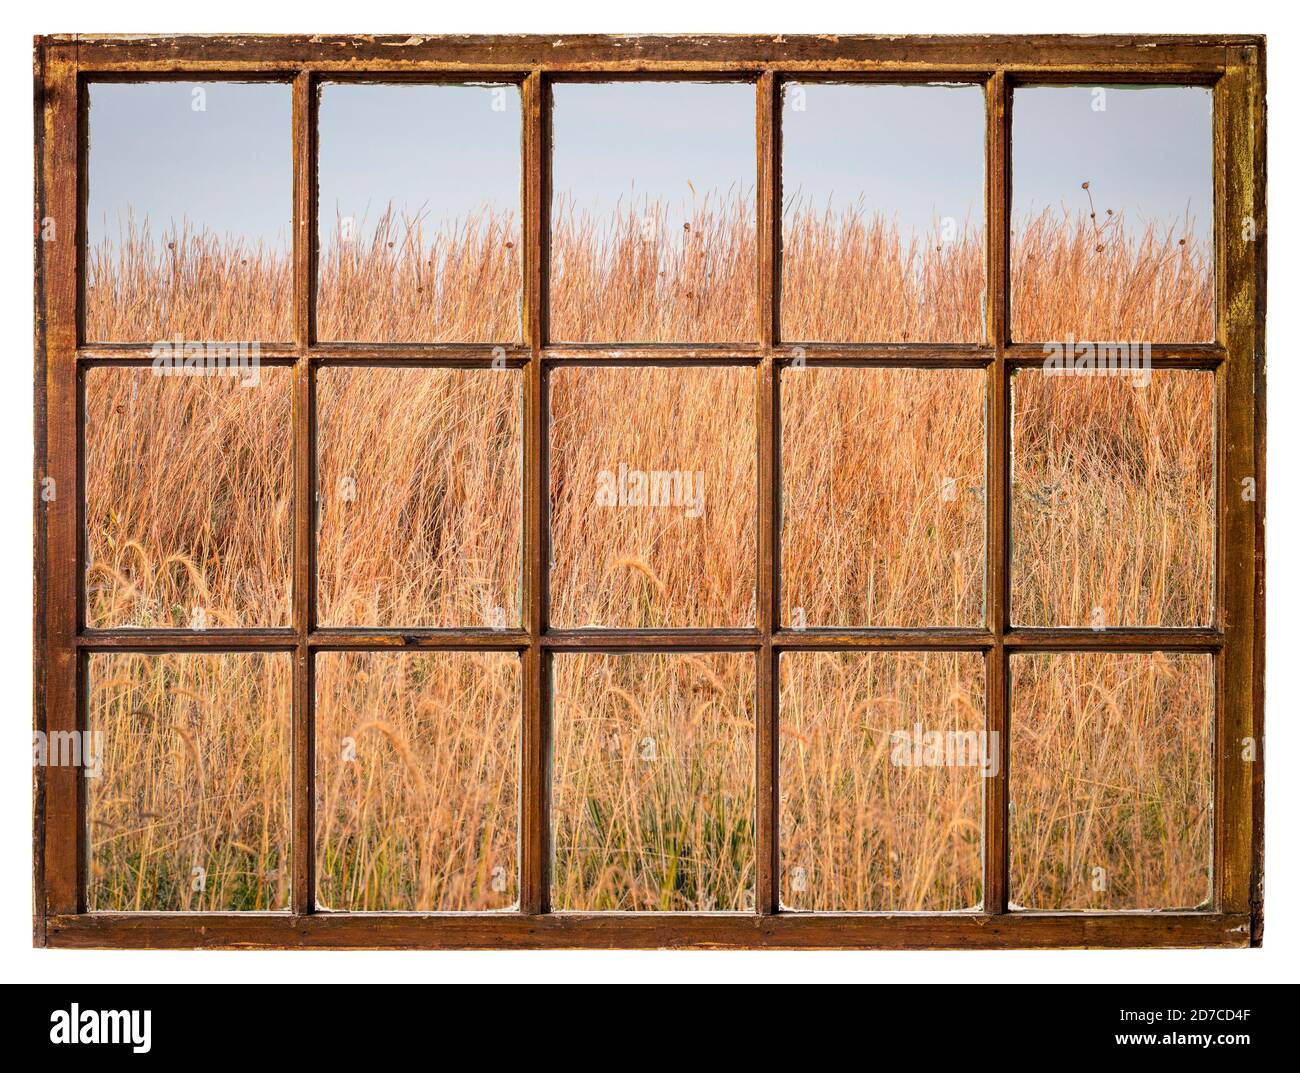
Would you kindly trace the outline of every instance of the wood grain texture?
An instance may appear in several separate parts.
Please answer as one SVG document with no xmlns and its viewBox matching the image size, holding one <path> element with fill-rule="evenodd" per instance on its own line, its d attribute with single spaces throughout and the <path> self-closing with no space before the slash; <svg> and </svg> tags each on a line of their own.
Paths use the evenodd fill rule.
<svg viewBox="0 0 1300 1073">
<path fill-rule="evenodd" d="M 520 907 L 524 913 L 542 912 L 549 906 L 551 879 L 549 660 L 540 643 L 547 625 L 549 585 L 548 399 L 542 347 L 546 332 L 547 250 L 550 196 L 549 175 L 549 90 L 537 69 L 524 80 L 523 91 L 524 318 L 525 334 L 529 349 L 525 412 L 525 470 L 524 601 L 528 647 L 524 656 L 524 709 L 523 718 L 520 864 L 521 884 Z"/>
<path fill-rule="evenodd" d="M 48 411 L 45 384 L 48 368 L 43 220 L 45 208 L 45 153 L 44 134 L 45 112 L 46 56 L 38 41 L 33 58 L 33 128 L 35 164 L 33 173 L 34 353 L 33 420 L 35 447 L 33 455 L 33 542 L 34 594 L 32 648 L 33 680 L 33 730 L 40 732 L 46 725 L 47 688 L 45 651 L 47 624 L 46 616 L 47 580 L 49 572 L 48 541 L 45 525 L 45 499 L 42 494 L 48 451 Z M 34 765 L 32 781 L 33 807 L 32 855 L 33 946 L 46 945 L 46 887 L 44 841 L 46 834 L 46 769 Z"/>
<path fill-rule="evenodd" d="M 1009 684 L 1007 636 L 1010 631 L 1010 453 L 1011 433 L 1010 366 L 1008 362 L 1010 289 L 1009 221 L 1011 200 L 1010 187 L 1011 84 L 1005 72 L 996 72 L 988 82 L 986 92 L 986 205 L 988 213 L 986 271 L 986 337 L 993 347 L 995 356 L 987 371 L 986 542 L 987 563 L 985 580 L 986 622 L 995 639 L 987 657 L 986 716 L 990 747 L 1001 753 L 996 775 L 984 779 L 984 909 L 990 913 L 1006 912 L 1009 880 L 1008 814 Z"/>
<path fill-rule="evenodd" d="M 82 98 L 78 84 L 75 57 L 65 53 L 45 56 L 43 96 L 44 120 L 41 130 L 43 178 L 38 220 L 53 240 L 43 242 L 40 270 L 44 302 L 40 369 L 48 431 L 43 476 L 53 480 L 53 497 L 40 502 L 37 525 L 44 528 L 45 568 L 38 597 L 42 607 L 43 650 L 41 664 L 44 710 L 38 714 L 38 729 L 49 735 L 81 731 L 81 667 L 75 643 L 80 616 L 81 543 L 78 524 L 81 453 L 79 427 L 79 387 L 75 356 L 78 331 L 78 254 L 81 231 L 79 159 L 84 127 Z M 44 897 L 37 900 L 38 910 L 48 914 L 78 912 L 83 908 L 84 778 L 74 766 L 49 766 L 38 789 L 37 815 L 43 818 L 43 855 Z"/>
<path fill-rule="evenodd" d="M 758 192 L 758 278 L 756 287 L 758 332 L 763 352 L 756 403 L 758 499 L 758 563 L 756 603 L 757 625 L 762 645 L 757 654 L 756 741 L 755 905 L 761 914 L 777 914 L 780 902 L 779 751 L 779 656 L 771 642 L 779 621 L 780 499 L 779 481 L 780 423 L 780 372 L 773 358 L 773 348 L 780 335 L 780 168 L 780 84 L 771 71 L 762 74 L 757 85 L 756 130 Z"/>
<path fill-rule="evenodd" d="M 1221 70 L 1233 45 L 1251 46 L 1260 39 L 1251 36 L 1153 35 L 940 35 L 915 37 L 851 35 L 513 35 L 509 36 L 341 35 L 287 36 L 249 35 L 169 35 L 159 36 L 61 35 L 49 39 L 56 46 L 78 46 L 86 69 L 98 71 L 290 70 L 308 65 L 331 71 L 417 70 L 429 64 L 456 71 L 526 70 L 540 65 L 555 70 L 583 70 L 602 67 L 631 72 L 657 70 L 728 72 L 770 66 L 782 70 L 857 70 L 884 67 L 936 73 L 987 70 L 996 65 L 1010 69 L 1053 67 L 1069 71 L 1113 68 L 1132 75 L 1155 69 L 1171 75 Z"/>
<path fill-rule="evenodd" d="M 308 917 L 253 915 L 96 914 L 50 920 L 50 946 L 77 948 L 151 948 L 530 949 L 961 949 L 1245 947 L 1249 943 L 1250 919 L 1247 914 L 1083 914 L 925 915 L 887 916 L 830 914 L 720 915 L 611 913 L 526 915 L 520 914 L 446 916 L 318 914 Z"/>
<path fill-rule="evenodd" d="M 1256 327 L 1262 319 L 1258 276 L 1263 260 L 1259 241 L 1265 223 L 1256 189 L 1257 167 L 1262 167 L 1262 149 L 1255 141 L 1261 127 L 1262 88 L 1256 48 L 1240 46 L 1215 90 L 1216 159 L 1222 162 L 1216 188 L 1222 206 L 1218 222 L 1219 262 L 1218 297 L 1219 337 L 1229 355 L 1217 372 L 1219 477 L 1218 620 L 1226 639 L 1216 664 L 1219 714 L 1216 737 L 1216 874 L 1218 905 L 1226 912 L 1248 912 L 1257 902 L 1254 879 L 1260 863 L 1252 848 L 1255 834 L 1255 780 L 1262 777 L 1263 756 L 1261 726 L 1262 653 L 1257 616 L 1263 589 L 1262 441 L 1256 423 L 1257 407 L 1262 405 L 1264 358 Z M 1254 481 L 1254 496 L 1244 495 L 1243 481 Z M 1247 741 L 1254 744 L 1253 759 L 1246 759 Z"/>
</svg>

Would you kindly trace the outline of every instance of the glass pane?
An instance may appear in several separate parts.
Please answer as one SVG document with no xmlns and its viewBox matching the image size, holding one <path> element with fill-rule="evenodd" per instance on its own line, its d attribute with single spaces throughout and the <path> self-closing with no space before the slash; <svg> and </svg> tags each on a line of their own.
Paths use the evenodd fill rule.
<svg viewBox="0 0 1300 1073">
<path fill-rule="evenodd" d="M 1212 810 L 1212 715 L 1214 708 L 1212 656 L 1197 654 L 1016 654 L 1011 657 L 1011 711 L 1010 802 L 1011 900 L 1016 908 L 1051 910 L 1149 910 L 1203 907 L 1211 896 Z"/>
<path fill-rule="evenodd" d="M 85 374 L 86 622 L 90 628 L 127 627 L 204 629 L 288 626 L 291 620 L 293 499 L 290 369 L 252 366 L 233 375 L 180 376 L 181 370 L 129 367 L 92 367 Z"/>
<path fill-rule="evenodd" d="M 984 658 L 979 652 L 786 653 L 781 656 L 780 745 L 782 904 L 789 909 L 828 911 L 948 911 L 979 908 L 982 896 L 982 778 L 998 775 L 1000 748 L 985 732 Z"/>
<path fill-rule="evenodd" d="M 552 902 L 556 910 L 753 911 L 755 855 L 754 662 L 750 654 L 634 654 L 557 654 L 553 666 L 553 758 L 552 815 L 554 851 Z"/>
<path fill-rule="evenodd" d="M 472 911 L 508 908 L 518 901 L 519 742 L 521 703 L 520 662 L 515 653 L 439 653 L 325 652 L 316 657 L 317 900 L 322 907 L 338 910 Z"/>
<path fill-rule="evenodd" d="M 1173 342 L 1206 341 L 1214 337 L 1212 94 L 1210 87 L 1130 86 L 1044 86 L 1015 89 L 1013 100 L 1012 309 L 1012 337 L 1022 340 L 1132 340 Z"/>
<path fill-rule="evenodd" d="M 318 609 L 322 626 L 513 627 L 520 625 L 522 512 L 522 373 L 517 369 L 322 368 L 317 375 L 318 523 Z"/>
<path fill-rule="evenodd" d="M 782 618 L 787 626 L 896 627 L 978 626 L 983 620 L 984 564 L 985 376 L 981 370 L 918 370 L 802 367 L 782 373 Z"/>
<path fill-rule="evenodd" d="M 664 628 L 750 626 L 755 622 L 757 465 L 754 368 L 556 368 L 550 375 L 551 435 L 550 458 L 551 532 L 551 623 L 560 627 Z"/>
<path fill-rule="evenodd" d="M 1032 626 L 1198 626 L 1212 623 L 1215 535 L 1213 372 L 1150 370 L 1123 376 L 1066 376 L 1023 370 L 1013 378 L 1012 611 L 1015 623 Z"/>
<path fill-rule="evenodd" d="M 513 342 L 520 338 L 521 285 L 520 202 L 522 145 L 520 95 L 515 85 L 421 85 L 327 84 L 321 88 L 319 120 L 319 242 L 317 330 L 320 339 L 389 342 Z"/>
<path fill-rule="evenodd" d="M 279 653 L 168 654 L 93 654 L 88 658 L 88 750 L 99 762 L 88 764 L 86 784 L 90 855 L 87 904 L 92 911 L 210 911 L 287 909 L 290 880 L 290 778 L 291 656 Z"/>
<path fill-rule="evenodd" d="M 983 338 L 983 297 L 985 281 L 984 206 L 985 102 L 981 86 L 787 83 L 782 92 L 782 337 L 794 341 L 978 342 Z"/>
<path fill-rule="evenodd" d="M 573 342 L 716 342 L 753 340 L 757 331 L 755 87 L 749 84 L 623 82 L 607 84 L 558 84 L 553 87 L 550 338 Z"/>
<path fill-rule="evenodd" d="M 293 334 L 291 87 L 286 84 L 170 81 L 151 83 L 92 83 L 89 87 L 89 133 L 85 334 L 91 341 L 148 342 L 183 336 L 192 340 L 289 340 Z"/>
</svg>

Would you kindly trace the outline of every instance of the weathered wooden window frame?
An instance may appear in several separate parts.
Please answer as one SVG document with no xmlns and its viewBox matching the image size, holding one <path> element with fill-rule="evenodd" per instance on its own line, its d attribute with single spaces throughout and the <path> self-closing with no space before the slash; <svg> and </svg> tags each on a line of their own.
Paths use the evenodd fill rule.
<svg viewBox="0 0 1300 1073">
<path fill-rule="evenodd" d="M 51 37 L 36 40 L 36 512 L 35 727 L 49 733 L 83 728 L 87 658 L 92 652 L 279 651 L 293 654 L 291 909 L 277 913 L 87 913 L 84 779 L 73 767 L 36 768 L 34 834 L 35 942 L 60 947 L 904 947 L 1245 946 L 1262 940 L 1263 762 L 1242 760 L 1242 739 L 1262 743 L 1265 195 L 1264 41 L 1257 37 L 269 37 Z M 294 340 L 264 351 L 264 361 L 294 369 L 294 594 L 292 627 L 274 630 L 148 631 L 86 629 L 81 611 L 82 517 L 82 484 L 81 387 L 87 367 L 145 364 L 149 345 L 84 345 L 82 333 L 87 84 L 93 80 L 268 79 L 293 85 Z M 490 346 L 319 344 L 313 335 L 317 83 L 340 79 L 514 82 L 523 97 L 523 345 L 506 347 L 506 362 L 525 371 L 525 626 L 517 631 L 318 629 L 313 620 L 314 376 L 335 363 L 481 368 L 493 359 Z M 1201 84 L 1214 90 L 1216 329 L 1211 344 L 1152 346 L 1155 367 L 1214 370 L 1216 386 L 1217 580 L 1212 628 L 1012 629 L 1009 616 L 1009 375 L 1043 360 L 1042 346 L 1012 344 L 1009 333 L 1010 106 L 1015 84 L 1056 82 Z M 553 630 L 547 624 L 547 375 L 556 365 L 745 364 L 758 369 L 759 578 L 756 629 L 686 631 Z M 759 247 L 754 340 L 738 345 L 548 345 L 546 323 L 550 84 L 558 79 L 738 78 L 755 84 Z M 987 660 L 988 725 L 1005 752 L 998 776 L 985 781 L 984 909 L 955 915 L 781 912 L 777 828 L 777 663 L 780 653 L 807 649 L 979 651 Z M 779 627 L 779 371 L 797 356 L 811 364 L 975 368 L 987 373 L 987 624 L 976 629 L 786 631 Z M 503 650 L 521 654 L 524 677 L 520 908 L 507 914 L 327 913 L 314 907 L 312 661 L 320 650 L 392 651 Z M 549 903 L 548 665 L 553 652 L 646 650 L 750 651 L 757 658 L 757 898 L 753 914 L 551 913 Z M 790 344 L 780 337 L 780 89 L 793 77 L 891 81 L 961 81 L 983 85 L 986 97 L 987 343 L 977 345 Z M 1215 692 L 1213 903 L 1204 912 L 1008 912 L 1007 741 L 1009 653 L 1065 650 L 1202 652 L 1214 656 Z M 49 476 L 61 493 L 47 502 L 39 483 Z M 57 221 L 56 241 L 41 241 L 46 220 Z M 1239 493 L 1247 477 L 1256 482 L 1253 502 Z"/>
</svg>

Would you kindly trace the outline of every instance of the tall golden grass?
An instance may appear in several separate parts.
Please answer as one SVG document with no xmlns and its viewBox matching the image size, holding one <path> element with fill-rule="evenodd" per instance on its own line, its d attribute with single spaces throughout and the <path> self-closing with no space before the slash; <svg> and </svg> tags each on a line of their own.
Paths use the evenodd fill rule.
<svg viewBox="0 0 1300 1073">
<path fill-rule="evenodd" d="M 553 908 L 561 910 L 741 911 L 754 905 L 754 660 L 751 654 L 689 654 L 560 654 L 554 664 L 552 816 L 554 843 Z"/>
<path fill-rule="evenodd" d="M 1020 222 L 1011 235 L 1011 331 L 1016 340 L 1139 340 L 1157 342 L 1205 342 L 1214 335 L 1214 288 L 1212 246 L 1197 237 L 1187 220 L 1162 227 L 1153 221 L 1140 228 L 1129 227 L 1123 212 L 1113 212 L 1100 224 L 1086 214 L 1067 219 L 1050 209 Z"/>
<path fill-rule="evenodd" d="M 102 775 L 87 780 L 91 845 L 87 904 L 91 910 L 168 911 L 270 910 L 287 908 L 291 881 L 289 802 L 291 663 L 287 654 L 232 653 L 171 655 L 95 654 L 89 660 L 90 730 L 102 733 Z"/>
<path fill-rule="evenodd" d="M 984 742 L 962 738 L 947 750 L 948 735 L 977 735 L 983 730 L 985 713 L 983 656 L 978 653 L 800 653 L 783 653 L 780 666 L 781 754 L 782 905 L 798 910 L 847 911 L 950 911 L 979 908 L 982 898 L 982 822 Z M 898 735 L 913 740 L 917 723 L 929 734 L 944 734 L 944 753 L 926 764 L 924 752 L 900 752 Z"/>
<path fill-rule="evenodd" d="M 292 338 L 293 264 L 286 251 L 246 240 L 241 236 L 196 230 L 182 223 L 156 236 L 150 222 L 128 217 L 119 238 L 107 237 L 86 252 L 85 335 L 91 341 L 120 342 L 156 341 L 182 332 L 188 339 L 286 341 Z"/>
<path fill-rule="evenodd" d="M 338 221 L 319 260 L 317 287 L 317 336 L 325 341 L 412 342 L 473 342 L 512 343 L 521 338 L 522 255 L 516 218 L 484 210 L 451 227 L 433 228 L 426 233 L 422 220 L 401 219 L 390 206 L 372 228 L 349 236 Z"/>
<path fill-rule="evenodd" d="M 1213 676 L 1210 655 L 1169 653 L 1020 654 L 1011 659 L 1011 902 L 1027 908 L 1115 910 L 1198 908 L 1210 899 Z"/>
<path fill-rule="evenodd" d="M 678 216 L 666 203 L 647 201 L 611 219 L 591 217 L 560 198 L 553 214 L 549 316 L 552 339 L 571 342 L 741 342 L 756 338 L 756 244 L 752 197 L 703 197 L 676 231 Z M 521 260 L 518 221 L 486 209 L 454 224 L 430 228 L 387 209 L 370 229 L 348 236 L 336 220 L 318 257 L 317 334 L 324 341 L 512 343 L 520 338 Z M 970 227 L 952 239 L 905 235 L 888 219 L 856 211 L 827 213 L 800 202 L 786 207 L 782 259 L 783 336 L 794 341 L 969 342 L 983 339 L 984 236 Z M 1012 231 L 1011 266 L 1013 337 L 1030 341 L 1058 339 L 1204 341 L 1213 336 L 1212 252 L 1188 227 L 1131 229 L 1120 211 L 1099 226 L 1084 214 L 1071 219 L 1047 209 Z M 182 331 L 188 338 L 286 340 L 292 336 L 293 267 L 283 252 L 236 237 L 176 227 L 155 239 L 149 223 L 129 220 L 121 236 L 88 251 L 85 333 L 95 341 L 150 341 Z"/>
<path fill-rule="evenodd" d="M 317 902 L 333 910 L 480 911 L 507 908 L 518 900 L 518 760 L 522 691 L 520 659 L 513 653 L 330 653 L 319 655 L 316 668 Z"/>
<path fill-rule="evenodd" d="M 1015 623 L 1034 626 L 1201 626 L 1211 624 L 1215 538 L 1214 449 L 1214 378 L 1211 372 L 1153 370 L 1147 387 L 1136 387 L 1130 377 L 1060 377 L 1026 369 L 1013 379 L 1012 612 Z"/>
<path fill-rule="evenodd" d="M 786 625 L 862 627 L 976 626 L 984 618 L 985 378 L 982 371 L 827 368 L 786 370 L 782 378 L 782 610 Z"/>
<path fill-rule="evenodd" d="M 552 549 L 550 621 L 558 627 L 599 626 L 633 628 L 741 627 L 755 622 L 757 523 L 755 500 L 757 485 L 757 374 L 749 367 L 699 369 L 661 368 L 613 369 L 582 367 L 551 372 L 552 427 L 550 488 Z M 644 474 L 675 474 L 659 506 L 603 505 L 601 475 L 618 483 L 621 465 Z M 702 487 L 703 506 L 697 517 L 693 498 Z"/>
<path fill-rule="evenodd" d="M 551 623 L 566 626 L 746 626 L 755 621 L 757 385 L 753 369 L 557 369 L 551 379 Z M 319 371 L 318 618 L 330 626 L 512 626 L 520 623 L 522 378 L 519 372 L 345 369 Z M 783 602 L 786 625 L 903 626 L 979 624 L 984 600 L 984 376 L 958 370 L 790 369 L 782 376 Z M 265 368 L 256 389 L 221 378 L 155 378 L 150 370 L 96 369 L 87 378 L 87 623 L 96 626 L 192 626 L 283 626 L 289 621 L 291 524 L 292 501 L 289 372 Z M 446 654 L 322 656 L 317 665 L 320 901 L 344 909 L 497 909 L 517 898 L 519 669 L 514 657 Z M 753 887 L 753 668 L 750 656 L 566 656 L 554 663 L 554 902 L 559 908 L 744 909 Z M 108 736 L 107 773 L 90 791 L 94 908 L 274 908 L 286 905 L 287 659 L 237 656 L 94 657 L 89 724 Z M 1207 621 L 1212 542 L 1212 408 L 1208 376 L 1174 372 L 1140 389 L 1123 380 L 1015 378 L 1014 607 L 1021 621 L 1085 625 L 1100 605 L 1108 625 Z M 782 660 L 783 901 L 792 908 L 953 910 L 980 904 L 980 776 L 968 769 L 897 768 L 880 751 L 893 730 L 978 728 L 985 702 L 978 658 L 806 654 Z M 1198 670 L 1178 659 L 1140 687 L 1119 657 L 1099 657 L 1075 673 L 1016 677 L 1012 847 L 1020 898 L 1039 907 L 1194 904 L 1204 876 L 1209 768 L 1200 723 L 1211 706 Z M 708 199 L 678 235 L 653 210 L 602 229 L 562 208 L 556 217 L 550 323 L 556 339 L 738 341 L 754 337 L 755 244 L 750 210 Z M 784 305 L 788 338 L 965 341 L 981 338 L 982 237 L 971 233 L 950 244 L 908 241 L 879 219 L 802 214 L 786 239 Z M 319 261 L 321 338 L 509 342 L 519 337 L 517 224 L 484 215 L 451 231 L 412 237 L 391 217 L 367 240 L 328 243 Z M 1208 252 L 1182 234 L 1125 236 L 1121 217 L 1100 244 L 1087 221 L 1028 220 L 1013 245 L 1017 335 L 1202 340 L 1210 334 L 1213 289 Z M 125 246 L 91 252 L 86 330 L 93 339 L 285 338 L 292 273 L 284 260 L 226 238 L 182 233 L 155 247 L 143 226 Z M 631 469 L 703 473 L 703 511 L 599 505 L 600 473 Z M 1091 867 L 1110 869 L 1110 894 L 1091 891 Z M 191 890 L 192 868 L 205 868 L 205 889 Z"/>
<path fill-rule="evenodd" d="M 821 211 L 798 201 L 787 208 L 783 226 L 782 327 L 784 337 L 794 341 L 874 342 L 974 342 L 983 341 L 983 299 L 985 287 L 985 246 L 982 229 L 968 228 L 946 241 L 938 237 L 905 234 L 890 220 L 857 207 L 843 212 Z"/>
<path fill-rule="evenodd" d="M 291 612 L 292 481 L 291 370 L 262 367 L 258 387 L 244 387 L 232 376 L 160 377 L 150 368 L 99 368 L 86 375 L 86 623 L 93 628 L 235 628 L 288 626 Z"/>
<path fill-rule="evenodd" d="M 318 621 L 324 626 L 520 626 L 523 507 L 522 374 L 519 370 L 367 369 L 348 367 L 320 370 L 317 379 L 318 529 L 317 580 Z"/>
<path fill-rule="evenodd" d="M 556 199 L 551 241 L 550 336 L 560 342 L 735 342 L 753 339 L 756 334 L 756 235 L 752 195 L 733 192 L 721 197 L 702 197 L 684 218 L 667 203 L 646 200 L 608 219 L 577 210 L 567 199 Z"/>
</svg>

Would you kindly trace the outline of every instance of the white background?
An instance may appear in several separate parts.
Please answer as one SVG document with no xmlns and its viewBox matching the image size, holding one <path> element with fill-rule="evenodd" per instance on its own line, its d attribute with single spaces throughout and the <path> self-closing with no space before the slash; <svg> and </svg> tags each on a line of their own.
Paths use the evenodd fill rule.
<svg viewBox="0 0 1300 1073">
<path fill-rule="evenodd" d="M 220 4 L 136 2 L 128 10 L 101 2 L 6 5 L 0 47 L 4 165 L 0 172 L 0 300 L 3 304 L 0 407 L 0 860 L 0 975 L 7 982 L 251 982 L 403 981 L 506 982 L 1011 981 L 1158 982 L 1297 981 L 1300 977 L 1296 844 L 1300 751 L 1300 714 L 1296 710 L 1300 639 L 1294 626 L 1298 576 L 1297 483 L 1300 479 L 1300 347 L 1297 343 L 1296 219 L 1300 188 L 1297 166 L 1297 42 L 1278 16 L 1285 6 L 1265 3 L 1099 2 L 1069 5 L 1003 0 L 996 5 L 915 2 L 902 6 L 822 1 L 657 0 L 653 5 L 610 5 L 606 2 L 370 3 L 362 5 L 318 1 L 276 11 L 264 1 L 225 0 Z M 32 315 L 32 36 L 39 33 L 175 32 L 370 33 L 975 33 L 1268 33 L 1269 203 L 1268 650 L 1268 757 L 1266 935 L 1262 951 L 880 952 L 519 952 L 468 953 L 352 952 L 79 952 L 31 948 L 31 899 Z"/>
</svg>

